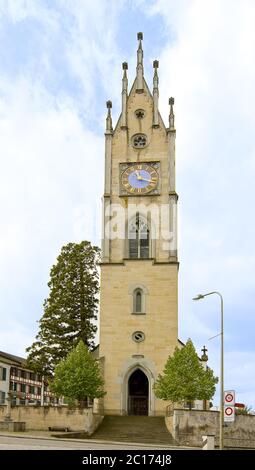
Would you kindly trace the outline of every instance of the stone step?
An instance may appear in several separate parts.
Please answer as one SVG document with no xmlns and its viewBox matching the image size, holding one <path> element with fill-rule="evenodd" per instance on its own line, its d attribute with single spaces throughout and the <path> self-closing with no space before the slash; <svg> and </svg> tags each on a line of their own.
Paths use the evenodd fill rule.
<svg viewBox="0 0 255 470">
<path fill-rule="evenodd" d="M 173 437 L 168 431 L 165 425 L 165 421 L 163 417 L 133 416 L 105 416 L 103 422 L 95 433 L 90 437 L 93 439 L 127 442 L 133 442 L 165 444 L 175 444 Z"/>
</svg>

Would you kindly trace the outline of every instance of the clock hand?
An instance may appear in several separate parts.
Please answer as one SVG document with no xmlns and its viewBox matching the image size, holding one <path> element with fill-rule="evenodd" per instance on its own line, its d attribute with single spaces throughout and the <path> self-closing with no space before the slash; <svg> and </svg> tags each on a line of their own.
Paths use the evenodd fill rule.
<svg viewBox="0 0 255 470">
<path fill-rule="evenodd" d="M 153 180 L 151 180 L 144 178 L 140 176 L 139 180 L 145 181 L 148 182 L 153 183 Z"/>
<path fill-rule="evenodd" d="M 138 181 L 139 180 L 143 179 L 142 178 L 140 175 L 138 170 L 135 171 Z"/>
</svg>

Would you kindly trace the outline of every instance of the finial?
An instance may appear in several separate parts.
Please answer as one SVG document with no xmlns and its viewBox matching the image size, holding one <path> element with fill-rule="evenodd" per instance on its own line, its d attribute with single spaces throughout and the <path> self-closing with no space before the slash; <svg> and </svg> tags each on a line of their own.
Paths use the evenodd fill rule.
<svg viewBox="0 0 255 470">
<path fill-rule="evenodd" d="M 169 126 L 170 130 L 174 130 L 175 129 L 174 124 L 174 118 L 175 120 L 173 109 L 174 102 L 174 98 L 172 97 L 170 97 L 169 100 L 170 109 L 169 120 Z"/>
<path fill-rule="evenodd" d="M 128 81 L 127 74 L 128 64 L 127 62 L 123 62 L 122 65 L 123 70 L 122 87 L 122 107 L 121 124 L 121 128 L 123 129 L 127 129 L 127 106 L 128 86 Z"/>
<path fill-rule="evenodd" d="M 126 72 L 128 69 L 128 64 L 127 62 L 123 62 L 122 64 L 123 74 L 123 78 L 122 83 L 123 81 L 123 86 L 122 88 L 127 90 L 128 81 L 127 80 L 127 72 Z"/>
<path fill-rule="evenodd" d="M 159 128 L 159 118 L 158 107 L 159 89 L 158 87 L 159 83 L 158 74 L 157 70 L 159 65 L 159 61 L 158 60 L 154 60 L 153 63 L 154 70 L 153 83 L 153 127 L 157 128 L 158 126 Z"/>
<path fill-rule="evenodd" d="M 158 75 L 157 70 L 159 66 L 159 62 L 158 60 L 154 60 L 153 62 L 154 72 L 154 80 L 153 78 L 154 87 L 158 88 Z"/>
<path fill-rule="evenodd" d="M 113 128 L 112 127 L 112 120 L 111 113 L 112 103 L 109 99 L 106 103 L 106 106 L 108 110 L 106 121 L 106 132 L 112 132 Z"/>
<path fill-rule="evenodd" d="M 203 348 L 201 350 L 203 353 L 201 357 L 201 360 L 205 362 L 209 361 L 208 360 L 208 355 L 205 353 L 208 351 L 205 347 L 204 345 Z"/>
<path fill-rule="evenodd" d="M 143 53 L 142 44 L 143 34 L 144 33 L 140 32 L 136 34 L 139 42 L 138 46 L 137 55 L 137 62 L 136 73 L 137 71 L 136 78 L 136 90 L 138 93 L 142 93 L 143 91 Z"/>
</svg>

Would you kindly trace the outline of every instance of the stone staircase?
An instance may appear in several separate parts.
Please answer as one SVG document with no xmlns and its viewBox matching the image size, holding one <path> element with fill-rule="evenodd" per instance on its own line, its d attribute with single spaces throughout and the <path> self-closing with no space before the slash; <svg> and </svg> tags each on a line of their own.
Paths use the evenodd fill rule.
<svg viewBox="0 0 255 470">
<path fill-rule="evenodd" d="M 90 438 L 95 439 L 109 441 L 131 442 L 169 445 L 176 445 L 176 444 L 172 436 L 167 430 L 164 417 L 134 416 L 105 416 L 102 423 L 95 433 Z"/>
</svg>

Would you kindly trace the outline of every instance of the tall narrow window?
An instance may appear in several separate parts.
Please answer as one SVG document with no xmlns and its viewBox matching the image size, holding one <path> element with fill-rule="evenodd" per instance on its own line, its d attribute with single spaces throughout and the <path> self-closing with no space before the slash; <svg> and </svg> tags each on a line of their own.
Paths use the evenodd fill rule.
<svg viewBox="0 0 255 470">
<path fill-rule="evenodd" d="M 135 312 L 137 313 L 141 313 L 142 309 L 142 294 L 140 290 L 137 290 L 135 294 Z"/>
<path fill-rule="evenodd" d="M 6 368 L 2 367 L 0 367 L 0 380 L 5 381 L 6 381 Z"/>
<path fill-rule="evenodd" d="M 136 258 L 140 257 L 138 255 L 139 251 L 138 246 L 139 245 L 138 230 L 136 224 L 132 224 L 132 225 L 129 232 L 129 257 L 132 258 Z"/>
<path fill-rule="evenodd" d="M 128 236 L 129 240 L 129 257 L 134 259 L 141 258 L 145 259 L 150 257 L 150 234 L 148 224 L 137 212 L 135 219 L 130 223 Z"/>
<path fill-rule="evenodd" d="M 140 258 L 149 258 L 149 231 L 147 227 L 145 226 L 142 231 L 141 229 L 140 238 Z"/>
<path fill-rule="evenodd" d="M 144 313 L 144 294 L 141 288 L 138 288 L 133 291 L 133 313 L 138 313 L 136 314 L 143 313 Z"/>
<path fill-rule="evenodd" d="M 130 284 L 128 292 L 131 297 L 131 303 L 130 310 L 131 308 L 131 313 L 137 315 L 145 315 L 146 313 L 146 297 L 149 293 L 149 292 L 146 286 L 141 284 Z"/>
</svg>

